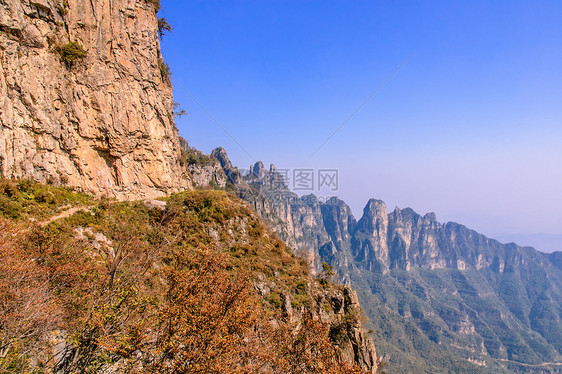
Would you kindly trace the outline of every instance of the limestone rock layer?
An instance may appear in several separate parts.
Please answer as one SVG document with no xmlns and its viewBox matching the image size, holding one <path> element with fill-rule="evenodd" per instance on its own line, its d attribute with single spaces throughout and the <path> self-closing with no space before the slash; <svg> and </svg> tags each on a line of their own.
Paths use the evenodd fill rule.
<svg viewBox="0 0 562 374">
<path fill-rule="evenodd" d="M 121 198 L 151 198 L 191 187 L 191 182 L 180 166 L 180 150 L 179 137 L 173 122 L 173 107 L 172 88 L 166 76 L 160 53 L 157 19 L 153 2 L 146 0 L 1 0 L 0 5 L 0 172 L 3 177 L 30 178 L 38 181 L 66 184 L 99 194 L 108 194 Z M 63 51 L 70 42 L 86 51 L 83 59 Z"/>
</svg>

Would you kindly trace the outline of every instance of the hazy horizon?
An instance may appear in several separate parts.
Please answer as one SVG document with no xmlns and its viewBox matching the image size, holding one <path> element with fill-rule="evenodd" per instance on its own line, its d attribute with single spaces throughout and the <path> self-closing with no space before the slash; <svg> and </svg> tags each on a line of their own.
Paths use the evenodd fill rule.
<svg viewBox="0 0 562 374">
<path fill-rule="evenodd" d="M 175 99 L 189 114 L 177 120 L 178 129 L 191 145 L 207 153 L 219 145 L 225 148 L 235 166 L 246 167 L 258 160 L 287 169 L 338 169 L 339 187 L 333 194 L 346 201 L 358 219 L 369 197 L 384 200 L 389 209 L 410 207 L 421 214 L 435 212 L 440 222 L 456 221 L 493 238 L 505 235 L 562 234 L 562 81 L 562 23 L 562 4 L 552 1 L 450 3 L 445 1 L 428 3 L 316 1 L 304 2 L 257 1 L 235 2 L 198 1 L 190 2 L 163 0 L 163 14 L 175 30 L 162 41 L 163 55 L 172 68 Z"/>
</svg>

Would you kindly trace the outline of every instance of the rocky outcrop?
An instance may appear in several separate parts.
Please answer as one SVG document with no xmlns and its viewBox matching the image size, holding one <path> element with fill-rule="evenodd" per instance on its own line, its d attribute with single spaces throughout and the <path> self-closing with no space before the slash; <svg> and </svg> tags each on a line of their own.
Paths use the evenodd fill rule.
<svg viewBox="0 0 562 374">
<path fill-rule="evenodd" d="M 341 346 L 343 356 L 350 362 L 355 362 L 372 373 L 377 373 L 380 362 L 377 357 L 374 344 L 372 340 L 364 329 L 362 323 L 357 319 L 351 323 L 348 323 L 345 332 L 348 338 Z M 344 295 L 343 302 L 344 319 L 348 316 L 361 316 L 362 313 L 357 294 L 351 287 L 347 286 L 343 290 Z"/>
<path fill-rule="evenodd" d="M 233 184 L 239 184 L 241 181 L 241 175 L 237 168 L 234 167 L 230 161 L 224 148 L 220 147 L 214 150 L 211 154 L 212 157 L 217 160 L 224 173 L 227 178 L 227 181 Z"/>
<path fill-rule="evenodd" d="M 193 185 L 198 188 L 223 188 L 226 186 L 228 179 L 219 161 L 214 157 L 209 157 L 202 152 L 190 146 L 184 138 L 180 136 L 180 145 L 182 152 L 182 164 L 188 171 Z"/>
<path fill-rule="evenodd" d="M 313 273 L 320 271 L 322 261 L 317 250 L 331 241 L 323 223 L 321 207 L 313 194 L 301 197 L 289 191 L 282 176 L 278 172 L 273 164 L 268 171 L 260 161 L 249 168 L 249 174 L 245 175 L 235 187 L 241 197 L 250 203 L 254 208 L 269 224 L 281 239 L 298 254 L 308 262 Z"/>
<path fill-rule="evenodd" d="M 340 281 L 357 289 L 371 327 L 386 338 L 378 340 L 377 350 L 390 357 L 389 369 L 396 373 L 458 371 L 481 373 L 533 372 L 556 372 L 562 353 L 560 301 L 562 297 L 561 257 L 559 252 L 549 255 L 511 243 L 502 244 L 454 222 L 440 224 L 432 212 L 421 216 L 410 208 L 388 211 L 383 201 L 372 199 L 365 206 L 362 217 L 356 221 L 347 205 L 336 197 L 321 203 L 312 195 L 300 197 L 290 191 L 272 164 L 268 171 L 260 161 L 234 186 L 239 195 L 251 204 L 288 245 L 308 259 L 310 266 L 319 272 L 324 261 L 333 266 Z"/>
<path fill-rule="evenodd" d="M 390 255 L 387 241 L 388 233 L 388 217 L 385 204 L 379 200 L 371 199 L 364 209 L 363 217 L 359 220 L 356 231 L 353 237 L 353 252 L 356 258 L 364 267 L 370 271 L 384 271 L 388 269 L 388 264 L 390 259 Z"/>
<path fill-rule="evenodd" d="M 322 262 L 328 258 L 328 252 L 336 257 L 330 259 L 331 264 L 339 260 L 337 270 L 348 264 L 347 257 L 342 255 L 343 251 L 350 249 L 351 233 L 355 231 L 356 222 L 348 206 L 342 201 L 334 198 L 325 204 L 319 204 L 315 196 L 311 195 L 301 197 L 289 191 L 282 175 L 278 173 L 274 165 L 267 169 L 260 161 L 249 167 L 249 173 L 244 175 L 232 164 L 224 148 L 217 148 L 210 155 L 220 163 L 228 182 L 228 187 L 232 189 L 244 200 L 250 204 L 261 217 L 266 220 L 270 227 L 293 251 L 306 260 L 312 273 L 318 275 L 322 270 Z M 294 308 L 289 295 L 283 295 L 283 303 L 287 319 L 297 324 L 305 312 L 312 313 L 314 317 L 335 326 L 334 334 L 338 337 L 338 349 L 345 361 L 357 363 L 368 372 L 376 373 L 379 363 L 374 344 L 360 321 L 361 310 L 357 295 L 349 286 L 344 286 L 341 292 L 318 290 L 314 292 L 315 307 L 309 308 Z M 272 286 L 265 283 L 258 283 L 255 288 L 265 297 L 271 292 Z M 322 307 L 323 303 L 328 303 L 330 308 Z M 341 278 L 345 279 L 345 273 L 340 271 Z"/>
<path fill-rule="evenodd" d="M 306 317 L 310 317 L 330 326 L 330 337 L 342 361 L 358 365 L 367 373 L 375 374 L 380 363 L 378 359 L 373 341 L 363 327 L 361 320 L 362 313 L 357 295 L 349 286 L 321 287 L 314 283 L 309 283 L 301 289 L 311 298 L 305 303 L 300 303 L 292 297 L 288 292 L 284 292 L 280 297 L 284 314 L 284 322 L 291 324 L 296 332 L 301 328 Z M 272 282 L 263 280 L 256 282 L 255 288 L 263 298 L 270 299 L 279 292 L 278 287 Z"/>
<path fill-rule="evenodd" d="M 160 52 L 157 19 L 153 2 L 144 0 L 3 0 L 0 4 L 0 170 L 3 177 L 31 178 L 38 181 L 75 186 L 91 192 L 114 195 L 120 198 L 150 198 L 192 187 L 189 177 L 181 168 L 179 138 L 173 122 L 173 106 L 172 89 Z"/>
</svg>

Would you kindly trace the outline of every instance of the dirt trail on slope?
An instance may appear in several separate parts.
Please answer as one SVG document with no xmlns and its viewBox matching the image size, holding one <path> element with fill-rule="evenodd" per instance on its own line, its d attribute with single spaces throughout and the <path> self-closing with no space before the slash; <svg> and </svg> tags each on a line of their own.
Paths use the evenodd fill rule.
<svg viewBox="0 0 562 374">
<path fill-rule="evenodd" d="M 72 207 L 65 210 L 57 215 L 53 216 L 47 220 L 40 222 L 39 225 L 43 227 L 48 225 L 48 224 L 57 220 L 69 217 L 76 213 L 80 211 L 89 212 L 91 211 L 91 207 Z"/>
</svg>

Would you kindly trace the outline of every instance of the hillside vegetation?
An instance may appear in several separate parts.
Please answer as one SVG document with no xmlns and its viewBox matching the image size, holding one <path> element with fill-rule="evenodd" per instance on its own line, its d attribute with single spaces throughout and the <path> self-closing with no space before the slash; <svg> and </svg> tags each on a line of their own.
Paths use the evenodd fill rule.
<svg viewBox="0 0 562 374">
<path fill-rule="evenodd" d="M 250 173 L 243 175 L 232 165 L 223 149 L 216 149 L 212 154 L 220 164 L 240 197 L 247 201 L 287 244 L 307 257 L 321 270 L 324 262 L 332 266 L 338 277 L 357 291 L 370 327 L 376 332 L 377 353 L 387 358 L 389 373 L 528 373 L 541 374 L 562 373 L 562 252 L 547 254 L 511 243 L 502 244 L 452 221 L 442 225 L 432 213 L 421 215 L 409 208 L 388 211 L 384 201 L 372 199 L 366 204 L 362 217 L 357 221 L 346 203 L 336 197 L 323 202 L 314 195 L 298 196 L 288 189 L 283 176 L 272 165 L 268 171 L 260 161 L 251 167 Z"/>
<path fill-rule="evenodd" d="M 43 372 L 80 373 L 141 373 L 365 373 L 354 363 L 365 359 L 354 342 L 360 325 L 360 314 L 349 290 L 326 282 L 326 273 L 319 281 L 311 276 L 305 263 L 294 255 L 276 236 L 269 232 L 243 202 L 221 191 L 193 191 L 177 194 L 162 202 L 118 202 L 95 198 L 65 189 L 26 181 L 0 180 L 0 373 Z"/>
</svg>

